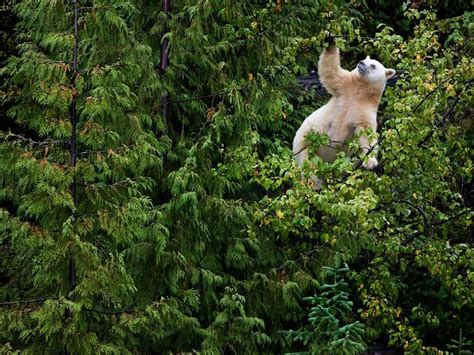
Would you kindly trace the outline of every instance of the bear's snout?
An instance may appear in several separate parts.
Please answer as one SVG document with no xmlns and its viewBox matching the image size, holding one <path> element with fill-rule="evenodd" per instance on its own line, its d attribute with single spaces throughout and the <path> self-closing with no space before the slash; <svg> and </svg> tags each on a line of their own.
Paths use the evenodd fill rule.
<svg viewBox="0 0 474 355">
<path fill-rule="evenodd" d="M 357 70 L 358 69 L 360 73 L 365 73 L 367 71 L 366 66 L 364 62 L 365 61 L 360 61 L 357 66 Z"/>
</svg>

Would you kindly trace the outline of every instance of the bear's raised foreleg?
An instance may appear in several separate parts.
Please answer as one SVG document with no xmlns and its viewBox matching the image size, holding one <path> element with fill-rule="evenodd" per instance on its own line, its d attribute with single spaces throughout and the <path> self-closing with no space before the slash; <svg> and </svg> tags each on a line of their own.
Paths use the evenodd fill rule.
<svg viewBox="0 0 474 355">
<path fill-rule="evenodd" d="M 335 38 L 331 35 L 327 37 L 328 47 L 323 50 L 318 63 L 318 73 L 321 83 L 329 93 L 336 96 L 340 94 L 346 80 L 349 76 L 349 72 L 341 68 L 339 50 L 336 45 Z"/>
</svg>

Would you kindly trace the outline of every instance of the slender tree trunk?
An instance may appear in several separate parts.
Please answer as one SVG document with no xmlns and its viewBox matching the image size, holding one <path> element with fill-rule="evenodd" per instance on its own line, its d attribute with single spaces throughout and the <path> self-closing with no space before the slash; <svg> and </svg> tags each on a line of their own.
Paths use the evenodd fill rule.
<svg viewBox="0 0 474 355">
<path fill-rule="evenodd" d="M 74 24 L 74 37 L 73 60 L 73 71 L 70 79 L 71 87 L 73 92 L 72 97 L 72 101 L 70 105 L 71 134 L 70 147 L 70 151 L 71 159 L 70 163 L 74 175 L 70 190 L 74 204 L 72 213 L 73 233 L 75 233 L 76 219 L 76 211 L 75 211 L 77 199 L 76 190 L 76 180 L 75 171 L 77 156 L 76 146 L 77 116 L 77 111 L 76 107 L 77 103 L 76 80 L 78 73 L 78 7 L 77 0 L 73 0 Z M 74 256 L 74 251 L 71 251 L 69 262 L 69 287 L 71 292 L 75 289 L 76 283 L 76 270 Z M 66 319 L 71 316 L 69 309 L 66 312 Z M 66 346 L 65 351 L 66 355 L 70 355 L 70 353 Z"/>
<path fill-rule="evenodd" d="M 168 38 L 164 38 L 161 44 L 160 67 L 160 74 L 164 74 L 168 66 L 169 62 L 169 42 Z M 169 113 L 168 108 L 169 102 L 169 96 L 166 94 L 161 97 L 162 113 L 163 119 L 168 120 Z M 169 13 L 170 4 L 170 0 L 162 0 L 162 9 L 165 14 Z M 165 27 L 165 33 L 169 32 L 168 31 L 167 27 Z"/>
</svg>

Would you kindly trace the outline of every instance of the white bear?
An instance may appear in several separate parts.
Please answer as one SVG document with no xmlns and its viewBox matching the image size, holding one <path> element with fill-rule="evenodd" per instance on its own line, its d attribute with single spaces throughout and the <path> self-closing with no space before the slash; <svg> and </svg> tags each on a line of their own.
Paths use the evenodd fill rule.
<svg viewBox="0 0 474 355">
<path fill-rule="evenodd" d="M 338 151 L 337 147 L 342 145 L 348 139 L 359 133 L 361 129 L 371 128 L 375 135 L 377 128 L 377 122 L 376 118 L 378 106 L 388 78 L 394 77 L 395 69 L 387 69 L 379 62 L 368 57 L 359 62 L 355 69 L 350 72 L 340 67 L 339 49 L 336 47 L 334 37 L 329 36 L 329 46 L 325 48 L 319 60 L 318 67 L 318 72 L 321 83 L 332 96 L 329 102 L 308 116 L 297 131 L 293 141 L 293 151 L 296 161 L 300 166 L 308 157 L 308 143 L 304 140 L 310 131 L 327 134 L 331 141 L 330 146 L 318 148 L 317 155 L 329 163 L 335 160 Z M 368 137 L 362 134 L 359 138 L 359 144 L 361 149 L 367 152 L 376 144 L 376 140 L 369 142 Z M 376 167 L 378 163 L 376 157 L 371 157 L 362 165 L 366 168 L 371 169 Z M 313 175 L 316 190 L 321 187 L 322 182 Z"/>
</svg>

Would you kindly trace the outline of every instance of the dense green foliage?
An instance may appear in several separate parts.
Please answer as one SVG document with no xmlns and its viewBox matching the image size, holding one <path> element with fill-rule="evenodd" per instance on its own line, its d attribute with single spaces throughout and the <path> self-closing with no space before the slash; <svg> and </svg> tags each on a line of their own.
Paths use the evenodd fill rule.
<svg viewBox="0 0 474 355">
<path fill-rule="evenodd" d="M 437 349 L 471 348 L 474 335 L 474 252 L 472 236 L 472 143 L 473 13 L 459 11 L 448 18 L 439 19 L 434 8 L 398 4 L 396 29 L 383 23 L 383 6 L 374 10 L 363 2 L 254 0 L 249 1 L 173 0 L 168 18 L 154 0 L 79 0 L 78 37 L 74 37 L 74 6 L 70 1 L 22 0 L 16 4 L 18 53 L 10 55 L 0 73 L 5 80 L 2 102 L 8 109 L 9 120 L 0 134 L 0 352 L 46 354 L 205 352 L 210 353 L 282 352 L 295 350 L 283 331 L 312 332 L 323 318 L 308 319 L 307 296 L 320 311 L 334 308 L 335 322 L 350 326 L 354 349 L 377 344 L 419 353 Z M 302 88 L 295 79 L 315 66 L 328 30 L 336 35 L 347 69 L 367 54 L 403 72 L 395 85 L 387 88 L 379 112 L 379 166 L 374 172 L 360 169 L 362 156 L 347 157 L 343 154 L 331 165 L 314 158 L 305 169 L 316 169 L 329 183 L 318 193 L 303 181 L 289 148 L 301 120 L 328 100 Z M 163 73 L 158 72 L 163 34 L 170 40 L 170 67 Z M 337 269 L 346 262 L 349 266 L 344 285 L 325 277 L 327 267 Z M 334 349 L 325 337 L 318 335 L 296 350 Z M 77 164 L 71 163 L 72 110 L 77 113 Z M 169 94 L 169 117 L 162 117 L 162 95 Z M 74 46 L 78 45 L 78 73 L 74 73 Z M 315 145 L 324 143 L 324 137 L 313 137 Z"/>
<path fill-rule="evenodd" d="M 353 354 L 363 352 L 366 348 L 363 342 L 364 326 L 358 321 L 349 323 L 344 321 L 351 318 L 353 302 L 349 300 L 348 285 L 343 277 L 343 273 L 350 270 L 346 267 L 340 269 L 336 269 L 328 267 L 324 267 L 326 276 L 331 279 L 332 283 L 327 283 L 319 288 L 320 295 L 302 298 L 306 301 L 310 302 L 312 306 L 308 316 L 309 325 L 302 330 L 284 332 L 291 341 L 300 342 L 309 347 L 311 354 L 331 353 L 340 354 Z"/>
</svg>

